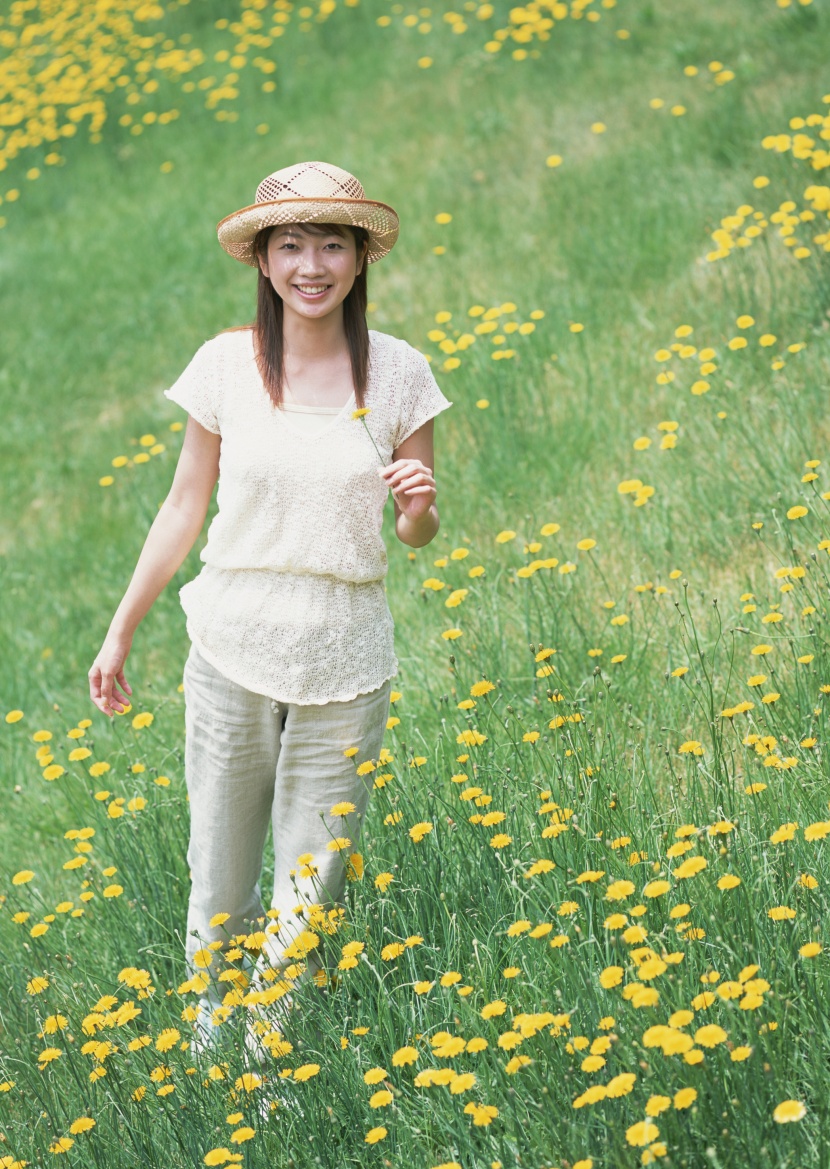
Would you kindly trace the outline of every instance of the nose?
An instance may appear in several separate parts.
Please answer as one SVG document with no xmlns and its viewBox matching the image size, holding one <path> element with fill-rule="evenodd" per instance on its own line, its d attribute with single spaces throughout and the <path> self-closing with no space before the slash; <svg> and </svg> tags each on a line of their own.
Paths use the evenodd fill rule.
<svg viewBox="0 0 830 1169">
<path fill-rule="evenodd" d="M 316 276 L 325 270 L 326 266 L 319 255 L 312 246 L 304 251 L 301 255 L 294 255 L 298 260 L 298 271 L 303 277 Z"/>
</svg>

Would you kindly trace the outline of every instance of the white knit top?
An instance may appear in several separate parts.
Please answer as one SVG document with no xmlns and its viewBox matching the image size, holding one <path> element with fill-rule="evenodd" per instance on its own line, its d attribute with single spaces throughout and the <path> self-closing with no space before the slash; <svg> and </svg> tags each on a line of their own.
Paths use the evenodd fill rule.
<svg viewBox="0 0 830 1169">
<path fill-rule="evenodd" d="M 221 436 L 217 509 L 200 557 L 205 567 L 179 590 L 189 635 L 205 658 L 229 679 L 278 701 L 313 705 L 346 700 L 374 689 L 399 671 L 394 649 L 394 624 L 386 598 L 387 553 L 380 529 L 389 490 L 377 467 L 388 464 L 395 449 L 426 421 L 452 405 L 438 387 L 426 357 L 403 339 L 370 329 L 370 359 L 365 404 L 370 413 L 354 420 L 355 394 L 314 433 L 296 425 L 292 415 L 273 406 L 255 362 L 252 329 L 217 334 L 203 344 L 165 396 L 185 408 L 202 426 Z"/>
</svg>

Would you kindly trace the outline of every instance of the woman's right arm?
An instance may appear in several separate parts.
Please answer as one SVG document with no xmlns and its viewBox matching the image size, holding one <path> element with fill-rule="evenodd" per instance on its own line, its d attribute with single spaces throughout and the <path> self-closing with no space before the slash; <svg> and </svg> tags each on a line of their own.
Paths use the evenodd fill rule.
<svg viewBox="0 0 830 1169">
<path fill-rule="evenodd" d="M 131 648 L 135 630 L 187 556 L 202 529 L 219 472 L 220 436 L 206 429 L 191 416 L 188 420 L 185 436 L 171 487 L 150 528 L 129 585 L 113 617 L 103 645 L 88 673 L 91 700 L 107 715 L 122 711 L 129 703 L 132 690 L 124 674 L 124 665 Z M 121 694 L 115 685 L 116 679 L 126 693 Z"/>
</svg>

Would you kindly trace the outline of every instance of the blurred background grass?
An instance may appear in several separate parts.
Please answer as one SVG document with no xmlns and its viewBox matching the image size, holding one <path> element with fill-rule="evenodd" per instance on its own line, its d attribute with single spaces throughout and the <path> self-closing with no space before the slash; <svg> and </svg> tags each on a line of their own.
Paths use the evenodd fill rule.
<svg viewBox="0 0 830 1169">
<path fill-rule="evenodd" d="M 761 149 L 761 138 L 822 107 L 830 36 L 826 5 L 779 7 L 740 0 L 694 5 L 624 0 L 596 22 L 564 21 L 522 61 L 482 51 L 483 28 L 456 37 L 434 7 L 429 36 L 403 26 L 406 5 L 358 4 L 303 32 L 292 25 L 274 48 L 276 90 L 265 95 L 258 73 L 241 71 L 235 121 L 219 121 L 199 100 L 166 81 L 140 108 L 179 108 L 179 119 L 132 137 L 110 116 L 96 144 L 79 135 L 65 146 L 66 163 L 29 182 L 22 155 L 0 174 L 0 193 L 21 187 L 22 198 L 0 207 L 7 224 L 0 233 L 0 460 L 0 709 L 23 709 L 28 729 L 89 717 L 102 755 L 126 729 L 106 722 L 89 701 L 86 677 L 170 480 L 181 435 L 168 429 L 182 414 L 161 397 L 205 338 L 254 314 L 255 274 L 223 254 L 214 237 L 217 220 L 248 202 L 264 174 L 303 159 L 327 159 L 357 174 L 369 195 L 394 205 L 402 233 L 392 255 L 369 271 L 370 326 L 403 337 L 432 356 L 438 383 L 456 406 L 435 427 L 441 529 L 431 545 L 413 552 L 396 541 L 388 512 L 389 597 L 398 632 L 399 687 L 418 704 L 420 732 L 430 741 L 442 715 L 434 699 L 452 687 L 447 643 L 436 639 L 421 583 L 439 556 L 464 543 L 489 571 L 495 533 L 509 526 L 531 541 L 545 522 L 559 522 L 565 547 L 588 535 L 598 539 L 605 577 L 618 590 L 678 567 L 702 589 L 751 579 L 757 568 L 750 522 L 775 499 L 779 472 L 792 477 L 827 439 L 826 376 L 828 286 L 825 256 L 800 263 L 773 237 L 713 265 L 704 260 L 719 220 L 744 202 L 772 210 L 785 198 L 800 199 L 811 174 L 802 162 Z M 41 852 L 44 874 L 60 865 L 52 847 L 86 797 L 40 778 L 35 760 L 9 727 L 0 738 L 0 843 L 10 872 Z M 127 666 L 136 708 L 157 710 L 158 745 L 182 739 L 180 680 L 188 643 L 176 590 L 199 571 L 201 539 L 140 628 Z M 756 390 L 770 376 L 768 356 L 729 355 L 705 398 L 655 381 L 654 350 L 670 343 L 680 322 L 696 326 L 693 343 L 723 346 L 741 312 L 755 315 L 760 329 L 809 345 L 779 374 L 774 394 Z M 482 336 L 452 372 L 426 335 L 443 309 L 461 331 L 473 327 L 468 308 L 515 302 L 518 320 L 542 308 L 535 333 L 514 338 L 516 358 L 494 362 Z M 214 2 L 169 8 L 161 23 L 171 36 L 187 30 L 209 57 L 229 40 L 215 24 L 238 11 Z M 98 487 L 114 455 L 135 453 L 147 432 L 166 444 L 166 452 Z M 635 454 L 631 442 L 665 419 L 680 420 L 677 450 Z M 615 487 L 634 475 L 658 487 L 653 500 L 637 509 Z M 582 634 L 551 611 L 537 616 L 557 637 L 583 647 Z M 493 668 L 509 674 L 515 628 L 506 627 Z M 715 87 L 707 66 L 716 59 L 735 72 L 734 81 Z M 763 193 L 751 185 L 758 173 L 773 180 Z"/>
</svg>

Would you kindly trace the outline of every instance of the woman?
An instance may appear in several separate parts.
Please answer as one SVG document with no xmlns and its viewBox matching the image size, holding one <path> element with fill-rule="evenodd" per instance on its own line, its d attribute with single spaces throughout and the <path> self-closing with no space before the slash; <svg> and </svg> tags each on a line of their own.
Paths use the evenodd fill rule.
<svg viewBox="0 0 830 1169">
<path fill-rule="evenodd" d="M 250 971 L 257 1004 L 292 1002 L 282 971 L 298 961 L 307 976 L 323 969 L 316 937 L 331 934 L 379 760 L 397 662 L 384 583 L 388 563 L 380 528 L 387 494 L 394 495 L 396 536 L 411 548 L 425 546 L 438 532 L 432 418 L 452 404 L 440 391 L 425 357 L 402 339 L 366 328 L 366 266 L 388 255 L 398 236 L 398 216 L 388 205 L 366 198 L 358 179 L 334 165 L 309 161 L 273 173 L 260 182 L 253 204 L 224 218 L 217 227 L 219 243 L 234 258 L 259 269 L 255 324 L 223 331 L 204 343 L 166 395 L 190 413 L 172 487 L 151 527 L 132 579 L 89 674 L 91 700 L 108 716 L 127 708 L 132 692 L 124 670 L 136 628 L 186 557 L 202 528 L 218 477 L 218 511 L 210 526 L 200 574 L 179 590 L 192 645 L 184 668 L 186 781 L 191 819 L 188 859 L 192 881 L 187 920 L 186 956 L 189 974 L 205 976 L 193 1052 L 209 1045 L 230 1008 L 219 1005 L 235 983 L 217 977 L 230 966 L 224 952 L 258 932 L 262 958 Z M 263 912 L 259 882 L 269 819 L 274 833 L 275 881 L 269 914 Z M 248 1024 L 248 1048 L 264 1058 L 256 1039 L 268 1026 Z"/>
</svg>

